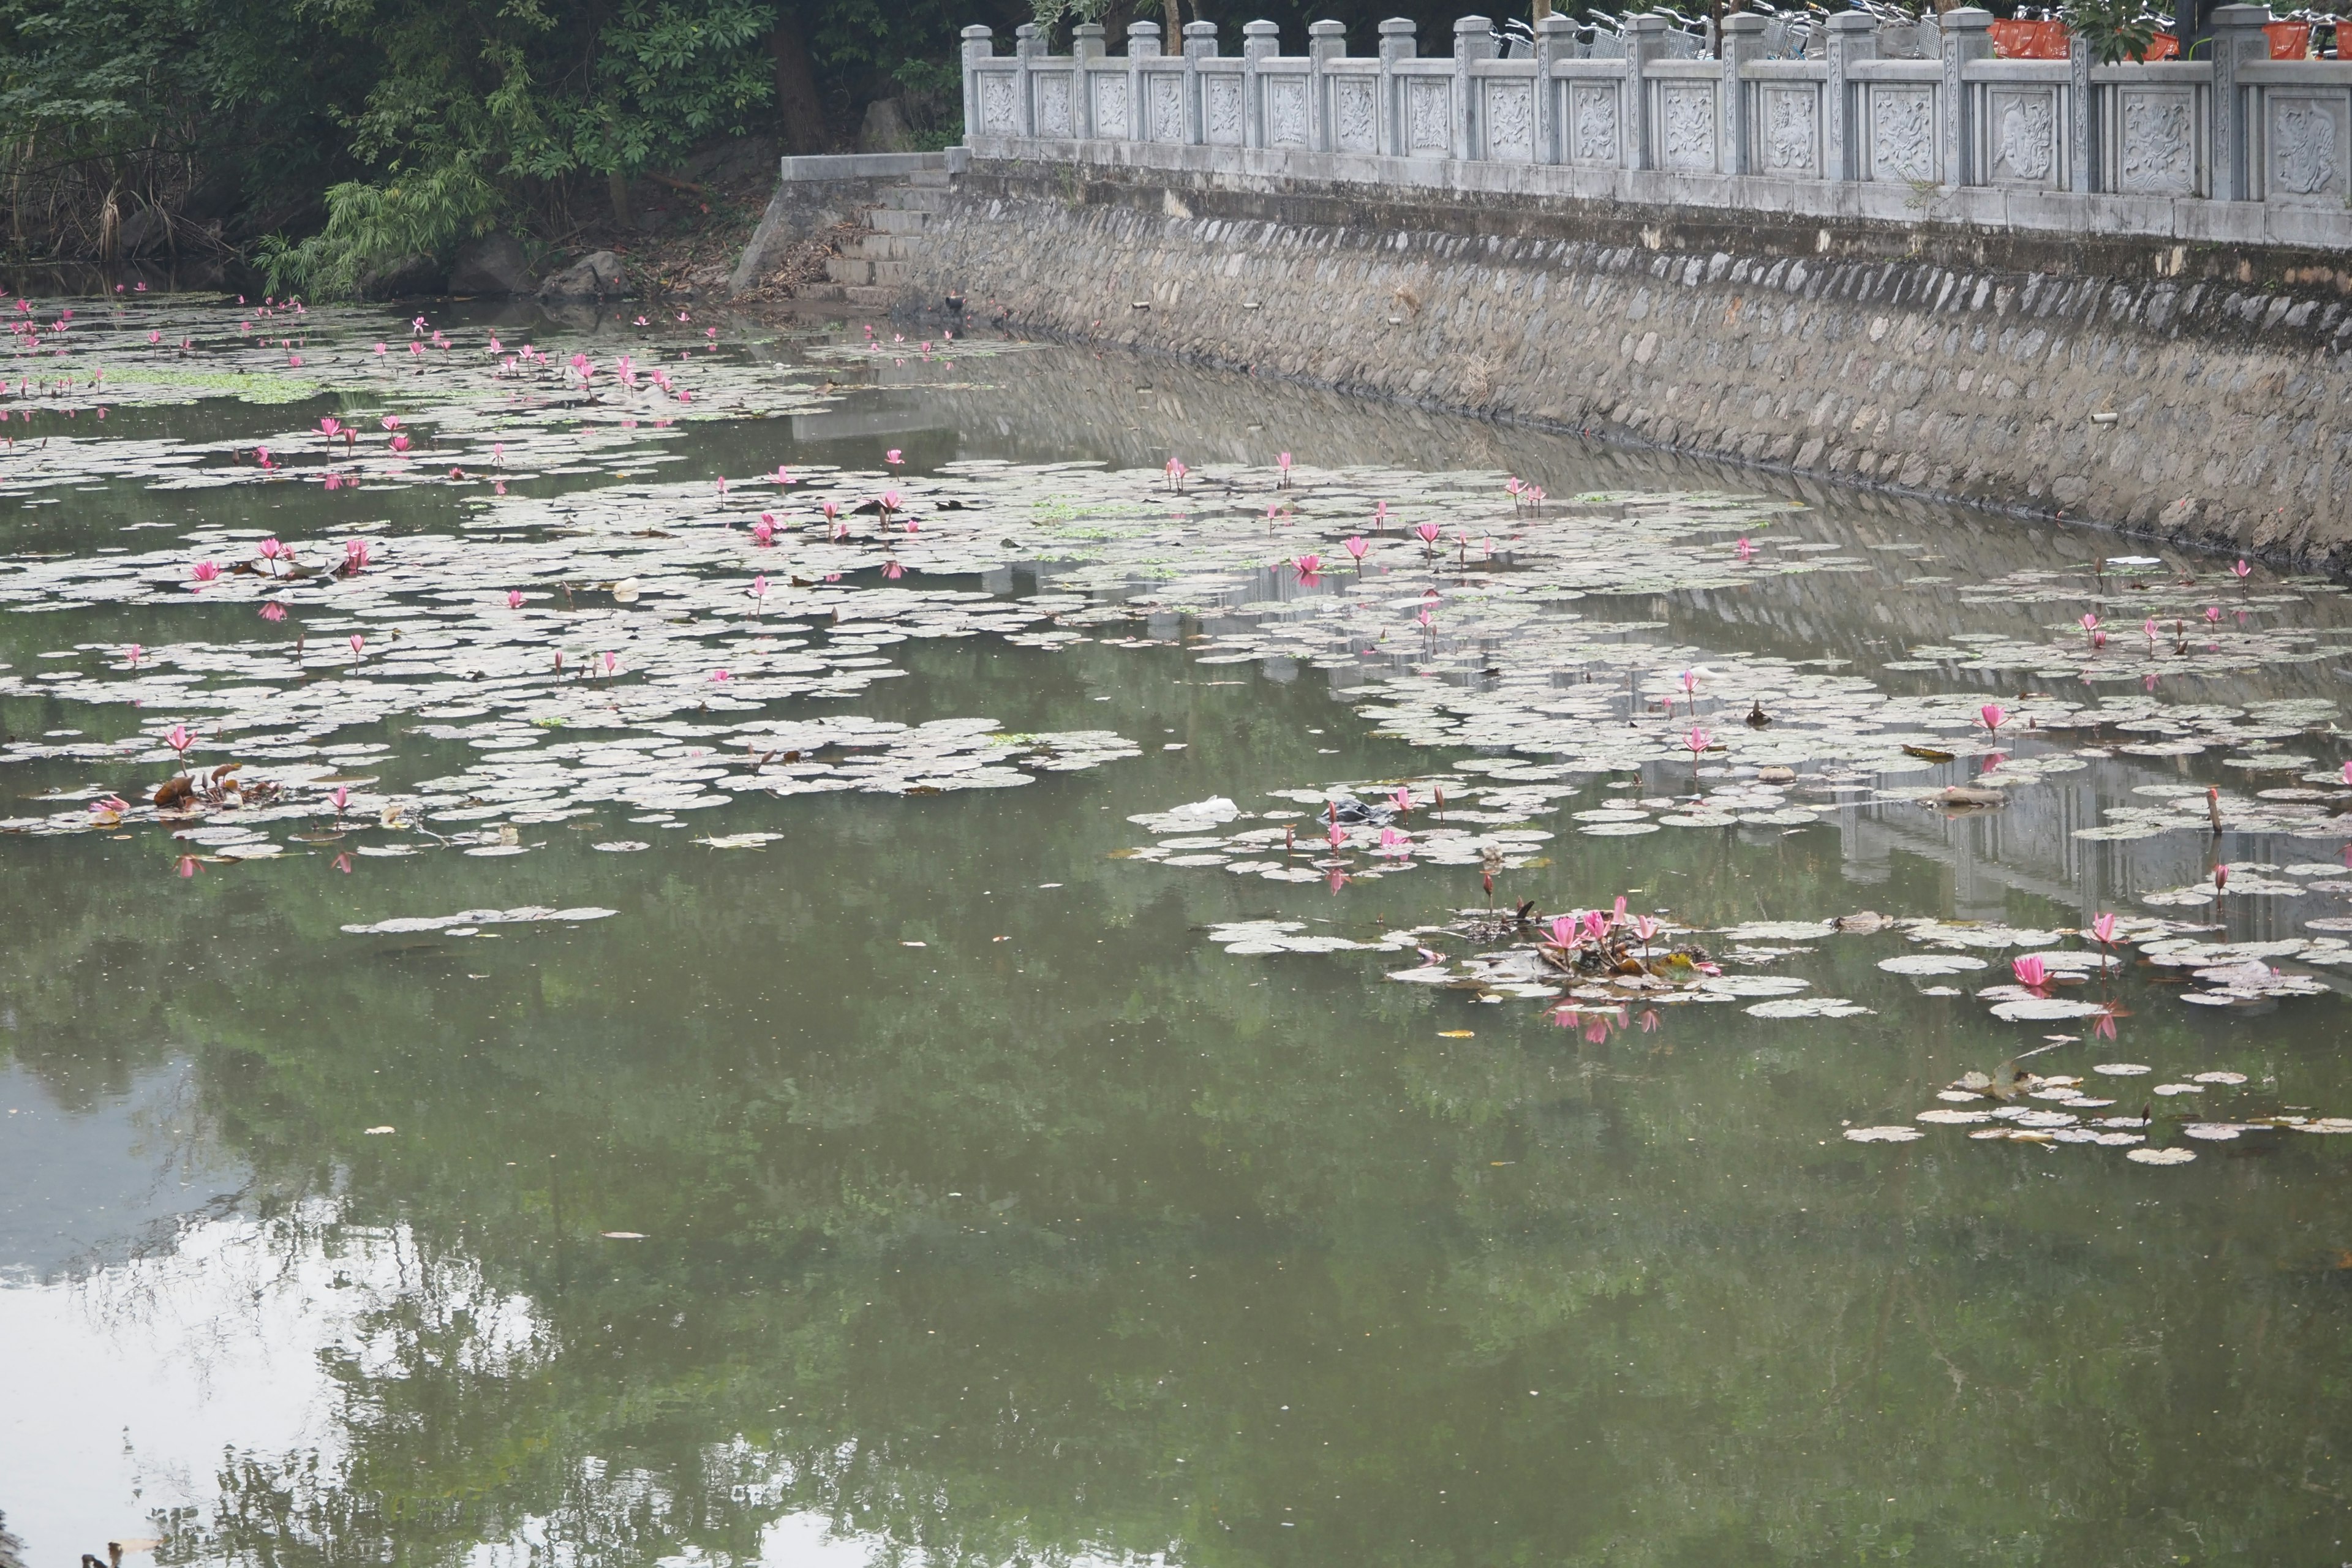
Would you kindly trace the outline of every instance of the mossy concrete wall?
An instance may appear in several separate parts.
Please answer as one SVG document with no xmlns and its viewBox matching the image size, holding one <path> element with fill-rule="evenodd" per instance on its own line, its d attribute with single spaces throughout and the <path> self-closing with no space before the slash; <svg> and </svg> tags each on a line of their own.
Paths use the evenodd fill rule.
<svg viewBox="0 0 2352 1568">
<path fill-rule="evenodd" d="M 1833 479 L 2066 515 L 2320 565 L 2352 562 L 2352 257 L 1897 225 L 1709 219 L 1600 204 L 1502 198 L 1468 205 L 1370 200 L 1358 191 L 979 161 L 937 199 L 903 276 L 909 305 L 963 296 L 976 320 L 1046 334 L 1100 341 L 1420 404 L 1536 422 Z"/>
</svg>

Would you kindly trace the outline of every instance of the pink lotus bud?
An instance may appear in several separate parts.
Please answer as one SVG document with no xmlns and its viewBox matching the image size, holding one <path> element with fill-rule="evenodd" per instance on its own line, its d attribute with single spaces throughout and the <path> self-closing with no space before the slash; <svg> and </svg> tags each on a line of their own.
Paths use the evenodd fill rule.
<svg viewBox="0 0 2352 1568">
<path fill-rule="evenodd" d="M 2007 717 L 2006 711 L 1999 703 L 1987 703 L 1980 708 L 1979 712 L 1982 721 L 1989 732 L 1996 731 Z"/>
<path fill-rule="evenodd" d="M 505 598 L 509 610 L 519 610 L 525 603 L 525 595 L 519 590 L 509 590 Z"/>
</svg>

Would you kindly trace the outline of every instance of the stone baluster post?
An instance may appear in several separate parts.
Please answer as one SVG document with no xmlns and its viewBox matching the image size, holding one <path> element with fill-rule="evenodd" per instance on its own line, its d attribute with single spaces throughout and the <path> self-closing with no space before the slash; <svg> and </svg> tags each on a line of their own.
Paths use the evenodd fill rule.
<svg viewBox="0 0 2352 1568">
<path fill-rule="evenodd" d="M 1080 23 L 1073 27 L 1072 56 L 1073 62 L 1072 127 L 1074 138 L 1082 141 L 1094 139 L 1097 135 L 1095 103 L 1094 66 L 1105 57 L 1106 28 L 1100 23 Z"/>
<path fill-rule="evenodd" d="M 1148 97 L 1151 79 L 1144 68 L 1134 62 L 1159 58 L 1162 53 L 1160 24 L 1147 20 L 1129 22 L 1127 31 L 1127 54 L 1129 61 L 1129 83 L 1128 97 L 1129 124 L 1126 133 L 1131 141 L 1147 142 L 1151 135 Z"/>
<path fill-rule="evenodd" d="M 1741 176 L 1756 173 L 1760 165 L 1752 145 L 1754 119 L 1748 110 L 1748 93 L 1741 71 L 1748 62 L 1763 58 L 1764 17 L 1740 11 L 1724 17 L 1719 40 L 1722 77 L 1720 89 L 1724 133 L 1720 141 L 1719 172 Z"/>
<path fill-rule="evenodd" d="M 1458 161 L 1481 156 L 1480 81 L 1472 75 L 1473 62 L 1494 58 L 1496 49 L 1491 20 L 1481 15 L 1459 17 L 1454 26 L 1454 85 L 1450 134 L 1450 155 Z"/>
<path fill-rule="evenodd" d="M 1034 79 L 1032 73 L 1034 62 L 1045 54 L 1048 43 L 1042 30 L 1034 22 L 1017 25 L 1015 31 L 1015 56 L 1018 62 L 1014 81 L 1015 94 L 1015 133 L 1024 138 L 1034 138 L 1036 134 Z M 1076 133 L 1078 121 L 1073 120 L 1073 135 Z"/>
<path fill-rule="evenodd" d="M 1668 18 L 1659 14 L 1644 14 L 1625 18 L 1626 77 L 1620 132 L 1622 167 L 1644 171 L 1657 166 L 1654 131 L 1653 97 L 1648 74 L 1651 64 L 1665 57 Z"/>
<path fill-rule="evenodd" d="M 2211 137 L 2210 174 L 2213 198 L 2227 201 L 2259 200 L 2263 184 L 2254 163 L 2253 131 L 2255 122 L 2238 73 L 2242 66 L 2268 58 L 2268 40 L 2262 28 L 2271 18 L 2266 5 L 2229 5 L 2217 7 L 2207 17 L 2212 39 L 2212 79 L 2210 101 Z"/>
<path fill-rule="evenodd" d="M 2086 195 L 2098 190 L 2100 167 L 2096 90 L 2092 76 L 2095 57 L 2090 42 L 2079 31 L 2071 35 L 2063 124 L 2064 157 L 2069 191 Z"/>
<path fill-rule="evenodd" d="M 1308 82 L 1308 146 L 1315 151 L 1328 153 L 1336 150 L 1330 77 L 1327 74 L 1327 62 L 1346 56 L 1346 24 L 1335 19 L 1323 19 L 1309 23 L 1307 52 L 1311 72 Z"/>
<path fill-rule="evenodd" d="M 992 58 L 992 30 L 983 25 L 971 25 L 961 29 L 962 101 L 967 147 L 981 129 L 978 63 Z"/>
<path fill-rule="evenodd" d="M 1218 25 L 1209 21 L 1194 21 L 1183 25 L 1181 47 L 1186 64 L 1183 89 L 1186 142 L 1196 146 L 1206 142 L 1203 91 L 1198 60 L 1218 56 Z"/>
<path fill-rule="evenodd" d="M 1244 145 L 1260 149 L 1269 145 L 1265 116 L 1263 83 L 1256 61 L 1279 55 L 1279 26 L 1270 20 L 1254 20 L 1244 25 Z"/>
<path fill-rule="evenodd" d="M 1941 142 L 1946 184 L 1955 187 L 1983 183 L 1983 173 L 1977 168 L 1975 89 L 1966 81 L 1967 67 L 1973 62 L 1992 58 L 1993 50 L 1989 33 L 1993 18 L 1989 10 L 1965 5 L 1942 14 L 1940 55 L 1942 85 L 1937 132 Z"/>
<path fill-rule="evenodd" d="M 1380 23 L 1378 52 L 1381 67 L 1379 115 L 1379 152 L 1387 156 L 1406 156 L 1410 151 L 1409 130 L 1405 121 L 1406 109 L 1401 80 L 1392 68 L 1396 61 L 1417 58 L 1417 24 L 1409 18 L 1388 18 Z"/>
<path fill-rule="evenodd" d="M 1557 60 L 1574 58 L 1575 23 L 1567 16 L 1552 13 L 1547 8 L 1536 23 L 1534 110 L 1537 163 L 1556 164 L 1566 161 L 1566 139 L 1561 127 L 1561 94 L 1552 68 Z"/>
<path fill-rule="evenodd" d="M 1863 85 L 1849 79 L 1851 67 L 1874 58 L 1876 21 L 1868 14 L 1848 11 L 1829 17 L 1826 53 L 1828 69 L 1823 101 L 1823 165 L 1825 176 L 1833 180 L 1854 180 L 1863 177 L 1861 117 L 1864 110 Z"/>
</svg>

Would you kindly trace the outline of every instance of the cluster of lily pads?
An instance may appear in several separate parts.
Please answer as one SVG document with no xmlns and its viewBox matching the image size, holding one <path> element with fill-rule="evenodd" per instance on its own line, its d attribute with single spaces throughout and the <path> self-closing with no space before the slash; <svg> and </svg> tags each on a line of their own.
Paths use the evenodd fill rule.
<svg viewBox="0 0 2352 1568">
<path fill-rule="evenodd" d="M 1970 1140 L 2123 1148 L 2128 1160 L 2144 1164 L 2176 1165 L 2193 1162 L 2197 1152 L 2179 1144 L 2148 1146 L 2147 1136 L 2156 1124 L 2153 1099 L 2137 1114 L 2090 1115 L 2116 1107 L 2116 1095 L 2137 1086 L 2131 1081 L 2153 1072 L 2145 1063 L 2110 1062 L 2093 1066 L 2094 1081 L 2078 1075 L 1968 1074 L 1937 1094 L 1943 1104 L 1917 1112 L 1915 1123 L 1969 1128 Z M 2233 1142 L 2249 1134 L 2285 1131 L 2321 1134 L 2352 1133 L 2352 1119 L 2285 1110 L 2249 1112 L 2231 1119 L 2185 1120 L 2176 1127 L 2181 1138 L 2211 1143 Z M 2243 1094 L 2249 1079 L 2242 1072 L 2218 1068 L 2153 1085 L 2147 1092 L 2164 1098 Z M 1926 1135 L 1919 1124 L 1844 1127 L 1843 1136 L 1854 1142 L 1913 1142 Z"/>
</svg>

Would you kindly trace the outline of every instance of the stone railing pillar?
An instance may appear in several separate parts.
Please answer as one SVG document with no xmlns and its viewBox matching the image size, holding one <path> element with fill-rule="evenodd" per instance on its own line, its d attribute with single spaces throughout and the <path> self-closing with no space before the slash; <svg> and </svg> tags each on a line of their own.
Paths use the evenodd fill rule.
<svg viewBox="0 0 2352 1568">
<path fill-rule="evenodd" d="M 1073 71 L 1071 120 L 1073 138 L 1082 141 L 1094 139 L 1098 134 L 1095 121 L 1095 95 L 1092 67 L 1106 55 L 1104 25 L 1097 23 L 1080 23 L 1074 26 L 1071 50 Z"/>
<path fill-rule="evenodd" d="M 1132 62 L 1159 58 L 1162 54 L 1160 25 L 1148 20 L 1130 21 L 1127 29 L 1127 56 L 1129 60 L 1129 84 L 1128 95 L 1129 121 L 1126 135 L 1134 142 L 1149 141 L 1150 131 L 1148 101 L 1150 80 L 1143 69 Z"/>
<path fill-rule="evenodd" d="M 1034 62 L 1047 54 L 1048 41 L 1042 28 L 1033 23 L 1024 23 L 1015 27 L 1015 55 L 1018 64 L 1015 79 L 1016 100 L 1016 131 L 1024 138 L 1034 138 L 1036 134 L 1034 84 L 1032 73 Z M 1076 132 L 1077 121 L 1073 119 L 1073 134 Z"/>
<path fill-rule="evenodd" d="M 1218 56 L 1218 28 L 1215 23 L 1203 20 L 1183 24 L 1181 48 L 1186 64 L 1183 89 L 1186 142 L 1198 146 L 1206 142 L 1202 87 L 1198 61 Z"/>
<path fill-rule="evenodd" d="M 1826 62 L 1828 67 L 1823 105 L 1823 173 L 1832 180 L 1854 180 L 1862 177 L 1860 122 L 1862 86 L 1848 78 L 1852 66 L 1874 58 L 1876 19 L 1864 13 L 1850 11 L 1830 16 L 1827 26 Z"/>
<path fill-rule="evenodd" d="M 1651 64 L 1665 57 L 1665 35 L 1671 25 L 1666 17 L 1656 13 L 1626 17 L 1624 33 L 1627 62 L 1627 89 L 1620 152 L 1623 167 L 1637 170 L 1654 169 L 1657 162 L 1654 147 L 1654 116 L 1648 70 Z"/>
<path fill-rule="evenodd" d="M 1965 69 L 1970 63 L 1993 57 L 1989 30 L 1993 19 L 1989 10 L 1965 5 L 1943 13 L 1941 19 L 1941 64 L 1942 89 L 1937 132 L 1942 142 L 1943 168 L 1948 186 L 1981 184 L 1983 174 L 1976 168 L 1975 110 Z"/>
<path fill-rule="evenodd" d="M 1748 95 L 1741 70 L 1748 61 L 1762 58 L 1765 18 L 1741 11 L 1723 18 L 1719 45 L 1722 70 L 1721 99 L 1724 132 L 1720 144 L 1719 172 L 1741 176 L 1757 172 L 1759 163 L 1753 148 L 1752 117 L 1748 110 Z"/>
<path fill-rule="evenodd" d="M 980 127 L 980 111 L 978 77 L 979 63 L 993 57 L 992 30 L 986 26 L 971 25 L 961 29 L 962 102 L 967 146 Z"/>
<path fill-rule="evenodd" d="M 1576 24 L 1569 16 L 1550 12 L 1548 0 L 1536 0 L 1542 12 L 1536 22 L 1534 110 L 1537 163 L 1556 163 L 1565 162 L 1565 138 L 1560 130 L 1559 89 L 1553 70 L 1555 61 L 1574 57 Z"/>
<path fill-rule="evenodd" d="M 1481 155 L 1479 103 L 1480 83 L 1472 75 L 1473 62 L 1495 58 L 1496 49 L 1491 19 L 1479 15 L 1459 17 L 1454 25 L 1454 89 L 1451 105 L 1450 155 L 1456 160 L 1467 160 Z"/>
<path fill-rule="evenodd" d="M 1393 67 L 1397 61 L 1417 58 L 1417 24 L 1409 18 L 1392 17 L 1380 22 L 1378 53 L 1381 65 L 1379 126 L 1379 151 L 1385 156 L 1404 156 L 1411 151 L 1402 91 Z"/>
<path fill-rule="evenodd" d="M 2212 80 L 2210 103 L 2211 135 L 2210 174 L 2213 198 L 2227 201 L 2254 200 L 2258 184 L 2252 160 L 2251 121 L 2239 75 L 2242 66 L 2268 58 L 2268 40 L 2262 28 L 2271 18 L 2266 5 L 2226 5 L 2210 11 L 2208 20 L 2212 42 Z"/>
<path fill-rule="evenodd" d="M 2069 191 L 2084 195 L 2097 190 L 2099 171 L 2097 108 L 2092 73 L 2095 58 L 2091 44 L 2078 32 L 2072 36 L 2069 47 L 2065 115 L 2063 125 L 2065 162 Z"/>
<path fill-rule="evenodd" d="M 1336 137 L 1333 128 L 1330 79 L 1326 71 L 1327 62 L 1346 56 L 1346 24 L 1335 19 L 1323 19 L 1309 23 L 1307 50 L 1310 68 L 1308 89 L 1308 146 L 1318 152 L 1336 151 Z"/>
<path fill-rule="evenodd" d="M 1279 26 L 1269 20 L 1255 20 L 1244 24 L 1242 57 L 1244 60 L 1244 145 L 1262 149 L 1269 144 L 1265 121 L 1262 79 L 1256 65 L 1259 60 L 1279 54 Z"/>
</svg>

